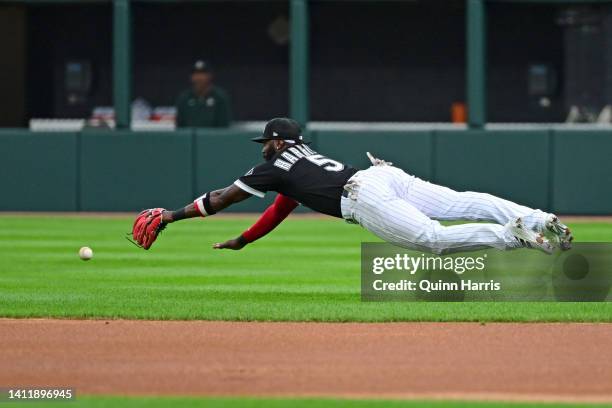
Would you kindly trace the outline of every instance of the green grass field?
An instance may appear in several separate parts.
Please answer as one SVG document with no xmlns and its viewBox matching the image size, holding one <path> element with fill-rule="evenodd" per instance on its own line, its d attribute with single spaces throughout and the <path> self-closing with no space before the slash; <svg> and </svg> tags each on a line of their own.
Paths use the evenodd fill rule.
<svg viewBox="0 0 612 408">
<path fill-rule="evenodd" d="M 213 250 L 211 244 L 238 236 L 256 217 L 191 220 L 169 226 L 150 252 L 131 245 L 124 237 L 131 228 L 131 218 L 99 218 L 72 216 L 1 216 L 0 221 L 0 317 L 114 318 L 297 321 L 612 321 L 612 303 L 408 303 L 404 302 L 364 303 L 360 301 L 360 241 L 378 241 L 364 229 L 333 219 L 289 219 L 267 237 L 239 251 Z M 609 242 L 612 238 L 612 223 L 576 223 L 571 226 L 579 242 Z M 77 257 L 78 248 L 85 245 L 93 247 L 94 260 L 84 262 Z"/>
<path fill-rule="evenodd" d="M 178 406 L 188 408 L 256 408 L 260 407 L 273 408 L 291 407 L 296 408 L 413 408 L 524 408 L 547 407 L 576 408 L 585 406 L 585 404 L 559 403 L 520 403 L 498 402 L 462 401 L 415 401 L 381 400 L 322 399 L 287 399 L 281 398 L 273 399 L 251 398 L 178 398 L 164 397 L 160 398 L 116 397 L 81 397 L 77 396 L 77 400 L 69 402 L 51 402 L 44 404 L 26 403 L 27 407 L 38 406 L 61 408 L 108 408 L 112 407 L 137 408 L 157 408 Z M 7 403 L 2 406 L 8 408 L 23 406 L 23 403 Z M 612 406 L 608 404 L 587 404 L 591 408 Z"/>
</svg>

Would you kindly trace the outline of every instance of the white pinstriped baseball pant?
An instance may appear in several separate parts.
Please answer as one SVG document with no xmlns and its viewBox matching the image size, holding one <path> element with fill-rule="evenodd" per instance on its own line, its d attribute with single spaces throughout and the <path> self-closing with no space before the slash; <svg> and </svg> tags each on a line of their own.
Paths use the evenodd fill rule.
<svg viewBox="0 0 612 408">
<path fill-rule="evenodd" d="M 433 184 L 407 174 L 399 168 L 387 165 L 374 166 L 356 173 L 349 181 L 346 188 L 349 192 L 349 197 L 342 197 L 341 202 L 342 217 L 347 220 L 356 222 L 385 241 L 402 247 L 430 252 L 438 254 L 482 249 L 491 247 L 504 250 L 520 247 L 517 241 L 503 225 L 521 216 L 525 227 L 542 232 L 547 214 L 485 193 L 469 192 L 457 192 L 449 188 Z M 488 221 L 493 223 L 472 223 L 450 226 L 442 226 L 437 220 L 459 220 Z"/>
</svg>

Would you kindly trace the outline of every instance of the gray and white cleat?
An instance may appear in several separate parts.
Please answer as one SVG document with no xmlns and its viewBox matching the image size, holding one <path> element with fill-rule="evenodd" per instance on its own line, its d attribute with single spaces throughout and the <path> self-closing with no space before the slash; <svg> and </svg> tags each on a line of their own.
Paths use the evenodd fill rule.
<svg viewBox="0 0 612 408">
<path fill-rule="evenodd" d="M 545 225 L 546 229 L 550 232 L 554 240 L 558 245 L 561 250 L 567 250 L 571 249 L 571 244 L 573 237 L 569 228 L 565 224 L 561 223 L 557 216 L 550 214 L 547 218 Z"/>
<path fill-rule="evenodd" d="M 537 249 L 548 254 L 552 254 L 554 247 L 546 237 L 541 233 L 539 233 L 525 227 L 521 218 L 517 218 L 517 219 L 506 224 L 506 227 L 511 235 L 513 235 L 522 246 L 526 248 Z"/>
</svg>

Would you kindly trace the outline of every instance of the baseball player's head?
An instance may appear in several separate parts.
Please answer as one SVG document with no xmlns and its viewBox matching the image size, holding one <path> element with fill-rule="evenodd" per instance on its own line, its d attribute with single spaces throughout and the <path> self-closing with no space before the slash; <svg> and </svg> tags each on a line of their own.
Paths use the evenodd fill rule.
<svg viewBox="0 0 612 408">
<path fill-rule="evenodd" d="M 274 118 L 266 124 L 263 134 L 261 136 L 251 139 L 254 141 L 263 144 L 262 153 L 265 160 L 269 160 L 273 157 L 275 153 L 291 145 L 306 143 L 303 140 L 301 125 L 294 120 L 287 118 Z"/>
<path fill-rule="evenodd" d="M 194 64 L 192 69 L 191 80 L 194 92 L 197 94 L 203 94 L 209 89 L 212 84 L 213 80 L 213 73 L 212 68 L 209 62 L 202 60 L 197 60 Z"/>
</svg>

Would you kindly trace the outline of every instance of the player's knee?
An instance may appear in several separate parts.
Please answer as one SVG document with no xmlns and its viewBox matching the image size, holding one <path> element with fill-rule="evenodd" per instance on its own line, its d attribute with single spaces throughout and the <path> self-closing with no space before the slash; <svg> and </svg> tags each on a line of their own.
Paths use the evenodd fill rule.
<svg viewBox="0 0 612 408">
<path fill-rule="evenodd" d="M 451 252 L 453 247 L 453 242 L 449 238 L 449 234 L 445 231 L 448 227 L 442 225 L 436 221 L 432 221 L 425 230 L 421 244 L 432 253 L 439 255 L 443 255 Z"/>
<path fill-rule="evenodd" d="M 432 220 L 432 221 L 424 226 L 421 232 L 418 237 L 418 244 L 430 250 L 431 252 L 438 253 L 439 249 L 439 234 L 440 230 L 444 227 L 437 221 Z"/>
</svg>

